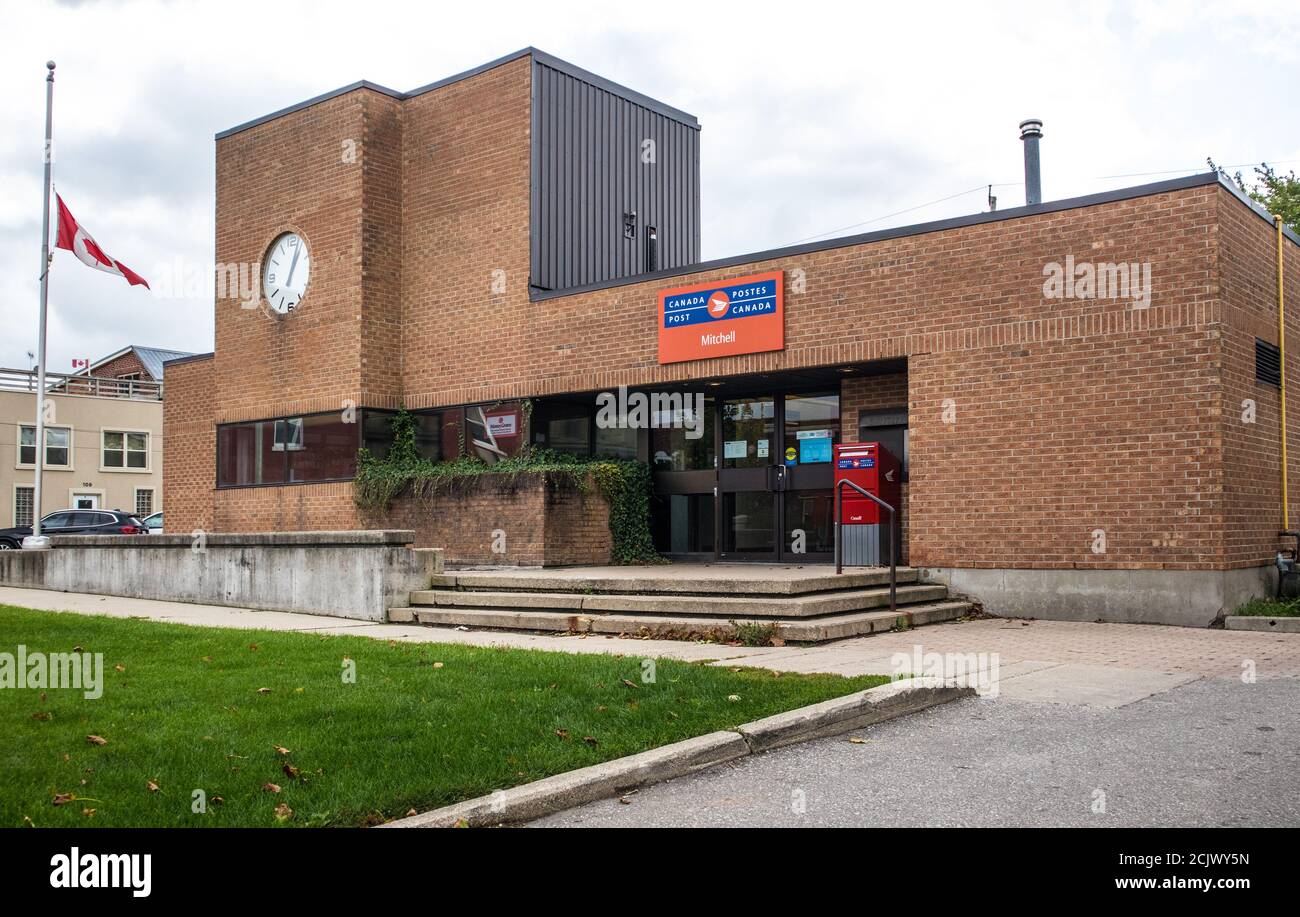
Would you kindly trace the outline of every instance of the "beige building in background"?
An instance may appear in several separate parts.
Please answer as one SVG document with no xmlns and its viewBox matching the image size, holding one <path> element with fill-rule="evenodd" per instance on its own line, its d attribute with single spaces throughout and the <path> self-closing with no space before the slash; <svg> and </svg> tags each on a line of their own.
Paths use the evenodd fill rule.
<svg viewBox="0 0 1300 917">
<path fill-rule="evenodd" d="M 41 515 L 67 508 L 117 509 L 144 516 L 162 509 L 163 404 L 162 361 L 185 354 L 181 352 L 131 346 L 98 361 L 76 375 L 46 373 L 52 412 L 46 419 L 46 453 Z M 0 516 L 0 527 L 31 526 L 34 514 L 35 434 L 37 383 L 35 370 L 0 369 Z"/>
</svg>

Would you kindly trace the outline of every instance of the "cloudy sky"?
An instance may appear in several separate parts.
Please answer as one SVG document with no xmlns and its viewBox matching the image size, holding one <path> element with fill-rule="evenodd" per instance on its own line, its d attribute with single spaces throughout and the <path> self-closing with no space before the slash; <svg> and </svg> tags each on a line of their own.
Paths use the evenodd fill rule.
<svg viewBox="0 0 1300 917">
<path fill-rule="evenodd" d="M 1300 170 L 1300 119 L 1293 88 L 1300 66 L 1300 5 L 1293 1 L 1183 2 L 804 2 L 570 3 L 554 0 L 513 3 L 264 2 L 47 2 L 0 0 L 0 190 L 0 366 L 26 368 L 36 344 L 45 60 L 58 62 L 55 104 L 55 185 L 107 252 L 151 280 L 182 267 L 212 264 L 215 132 L 359 79 L 407 90 L 531 45 L 690 112 L 702 121 L 704 258 L 982 211 L 989 182 L 1003 207 L 1022 204 L 1020 119 L 1043 118 L 1043 192 L 1048 200 L 1202 171 L 1207 155 L 1229 166 L 1267 159 Z M 212 347 L 212 304 L 207 296 L 161 296 L 81 266 L 60 251 L 52 275 L 48 366 L 66 372 L 73 357 L 97 358 L 130 343 L 204 352 Z"/>
</svg>

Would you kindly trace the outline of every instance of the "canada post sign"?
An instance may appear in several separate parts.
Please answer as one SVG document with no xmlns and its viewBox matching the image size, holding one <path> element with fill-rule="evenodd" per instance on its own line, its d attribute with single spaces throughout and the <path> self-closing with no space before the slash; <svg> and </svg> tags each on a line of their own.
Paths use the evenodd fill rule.
<svg viewBox="0 0 1300 917">
<path fill-rule="evenodd" d="M 784 349 L 783 270 L 716 283 L 671 289 L 660 292 L 659 363 L 663 364 Z"/>
</svg>

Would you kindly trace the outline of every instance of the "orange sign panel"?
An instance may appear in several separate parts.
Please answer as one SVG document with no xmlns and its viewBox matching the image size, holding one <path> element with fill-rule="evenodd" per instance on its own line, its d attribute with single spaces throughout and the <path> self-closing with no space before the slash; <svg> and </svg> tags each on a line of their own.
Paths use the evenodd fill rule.
<svg viewBox="0 0 1300 917">
<path fill-rule="evenodd" d="M 784 349 L 783 270 L 716 283 L 695 285 L 662 291 L 659 296 L 659 338 L 658 357 L 661 364 Z"/>
</svg>

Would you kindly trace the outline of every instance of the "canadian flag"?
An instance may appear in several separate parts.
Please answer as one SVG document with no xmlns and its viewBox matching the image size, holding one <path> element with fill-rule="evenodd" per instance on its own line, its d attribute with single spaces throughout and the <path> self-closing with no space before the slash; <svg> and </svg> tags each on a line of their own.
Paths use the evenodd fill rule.
<svg viewBox="0 0 1300 917">
<path fill-rule="evenodd" d="M 56 247 L 71 251 L 83 264 L 102 271 L 120 276 L 127 280 L 130 285 L 143 285 L 149 289 L 147 281 L 120 262 L 108 256 L 85 229 L 79 225 L 60 197 L 56 194 L 58 209 L 58 231 Z"/>
</svg>

